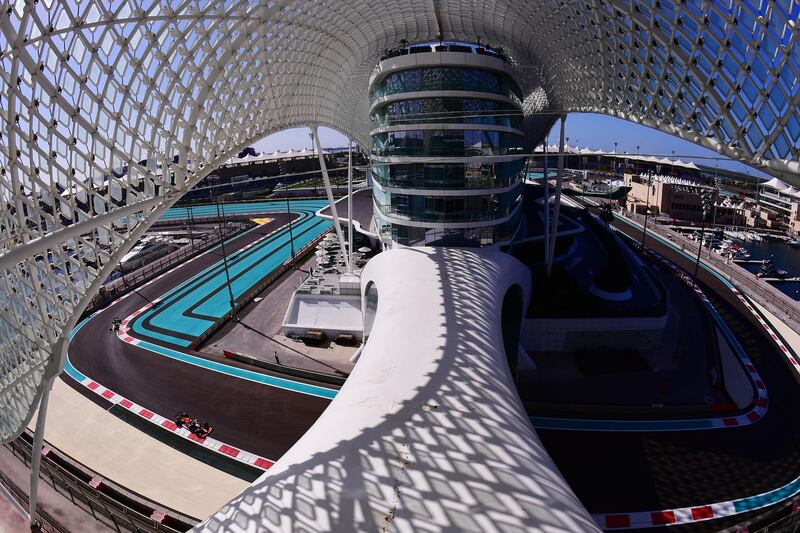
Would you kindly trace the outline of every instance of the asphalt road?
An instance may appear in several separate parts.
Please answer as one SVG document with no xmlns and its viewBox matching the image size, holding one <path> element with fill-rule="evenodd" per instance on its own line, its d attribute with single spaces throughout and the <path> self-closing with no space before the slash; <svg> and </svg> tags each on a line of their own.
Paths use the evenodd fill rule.
<svg viewBox="0 0 800 533">
<path fill-rule="evenodd" d="M 800 472 L 800 391 L 787 362 L 763 329 L 736 297 L 719 279 L 701 269 L 700 279 L 702 287 L 757 367 L 767 387 L 770 400 L 767 415 L 757 423 L 741 428 L 673 433 L 593 433 L 541 430 L 537 431 L 547 449 L 578 496 L 591 512 L 627 512 L 666 509 L 717 502 L 753 495 L 776 488 L 794 479 Z M 691 273 L 694 265 L 687 259 L 648 236 L 646 244 Z M 621 222 L 615 222 L 614 226 L 635 238 L 641 238 L 641 233 Z"/>
<path fill-rule="evenodd" d="M 109 329 L 113 317 L 124 318 L 147 302 L 133 295 L 115 304 L 86 324 L 74 337 L 69 348 L 70 360 L 77 369 L 114 391 L 155 412 L 169 417 L 183 409 L 192 416 L 207 420 L 215 427 L 214 437 L 229 444 L 271 459 L 277 459 L 303 435 L 327 406 L 328 400 L 246 381 L 177 361 L 120 341 Z M 189 277 L 220 260 L 222 251 L 213 251 L 186 264 L 139 291 L 145 298 L 154 299 Z M 273 221 L 234 240 L 227 248 L 229 252 L 241 248 L 287 223 L 288 215 L 284 213 L 269 213 Z"/>
<path fill-rule="evenodd" d="M 800 390 L 784 359 L 766 333 L 732 293 L 718 279 L 703 271 L 700 277 L 703 288 L 760 371 L 769 391 L 770 405 L 766 417 L 758 423 L 743 428 L 677 433 L 605 433 L 538 430 L 543 443 L 574 490 L 591 512 L 629 512 L 689 506 L 749 496 L 778 487 L 797 477 L 800 467 Z M 107 330 L 113 316 L 126 317 L 145 302 L 132 295 L 84 326 L 73 339 L 69 350 L 72 363 L 83 373 L 145 407 L 168 417 L 181 409 L 216 426 L 214 438 L 275 460 L 296 442 L 327 406 L 328 400 L 257 384 L 181 363 L 122 342 Z M 140 291 L 148 298 L 155 298 L 221 258 L 213 252 L 182 267 Z M 229 248 L 238 249 L 285 223 L 286 215 L 269 214 L 277 219 L 259 230 L 238 238 Z M 670 260 L 691 271 L 691 261 L 651 239 L 647 243 Z M 615 226 L 636 238 L 636 230 L 618 222 Z"/>
</svg>

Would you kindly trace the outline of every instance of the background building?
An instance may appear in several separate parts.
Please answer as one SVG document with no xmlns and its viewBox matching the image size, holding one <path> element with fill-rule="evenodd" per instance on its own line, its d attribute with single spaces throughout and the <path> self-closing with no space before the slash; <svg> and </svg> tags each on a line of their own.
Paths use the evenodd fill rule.
<svg viewBox="0 0 800 533">
<path fill-rule="evenodd" d="M 483 47 L 452 44 L 448 45 L 418 45 L 397 50 L 379 63 L 370 81 L 372 157 L 376 225 L 384 238 L 403 245 L 442 244 L 455 242 L 488 245 L 508 241 L 519 227 L 523 168 L 522 93 L 505 58 Z"/>
</svg>

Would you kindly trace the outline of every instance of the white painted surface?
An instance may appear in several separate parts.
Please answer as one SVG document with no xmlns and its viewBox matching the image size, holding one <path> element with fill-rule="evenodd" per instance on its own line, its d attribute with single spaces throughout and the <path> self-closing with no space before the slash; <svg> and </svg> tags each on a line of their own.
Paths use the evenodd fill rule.
<svg viewBox="0 0 800 533">
<path fill-rule="evenodd" d="M 750 405 L 754 400 L 756 396 L 756 391 L 741 362 L 720 330 L 715 328 L 715 333 L 719 347 L 720 357 L 722 365 L 722 371 L 725 388 L 733 401 L 739 409 L 743 409 Z"/>
<path fill-rule="evenodd" d="M 288 309 L 283 327 L 284 334 L 302 334 L 309 330 L 318 330 L 326 332 L 331 336 L 343 333 L 358 334 L 359 339 L 363 328 L 359 296 L 295 294 Z"/>
<path fill-rule="evenodd" d="M 505 291 L 516 282 L 530 296 L 528 269 L 509 256 L 488 250 L 478 252 L 461 249 L 407 248 L 384 252 L 373 258 L 362 273 L 362 292 L 371 281 L 378 289 L 377 315 L 369 339 L 348 381 L 317 422 L 273 467 L 242 494 L 196 529 L 203 532 L 231 531 L 443 531 L 466 530 L 493 531 L 597 531 L 597 527 L 564 480 L 540 442 L 521 405 L 507 367 L 500 324 L 500 312 Z"/>
</svg>

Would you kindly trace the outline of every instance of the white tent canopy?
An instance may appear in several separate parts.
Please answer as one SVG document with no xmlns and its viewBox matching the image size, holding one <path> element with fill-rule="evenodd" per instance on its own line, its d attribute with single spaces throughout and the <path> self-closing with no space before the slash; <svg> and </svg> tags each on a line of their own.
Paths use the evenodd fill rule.
<svg viewBox="0 0 800 533">
<path fill-rule="evenodd" d="M 698 166 L 692 161 L 686 162 L 679 159 L 671 159 L 667 157 L 662 157 L 624 153 L 609 151 L 605 151 L 601 149 L 592 149 L 588 147 L 581 148 L 577 146 L 571 146 L 566 144 L 563 151 L 568 154 L 595 155 L 630 159 L 690 169 L 695 170 L 699 170 Z M 547 151 L 552 154 L 557 154 L 560 147 L 556 144 L 547 145 Z M 535 148 L 534 152 L 544 152 L 546 146 L 540 145 Z"/>
<path fill-rule="evenodd" d="M 768 188 L 778 191 L 785 191 L 790 186 L 778 178 L 774 178 L 760 185 L 763 187 Z"/>
</svg>

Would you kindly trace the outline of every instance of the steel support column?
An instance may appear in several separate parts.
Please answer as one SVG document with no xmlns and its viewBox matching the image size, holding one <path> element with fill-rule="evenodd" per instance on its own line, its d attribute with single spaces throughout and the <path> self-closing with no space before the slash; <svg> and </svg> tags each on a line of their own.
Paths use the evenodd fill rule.
<svg viewBox="0 0 800 533">
<path fill-rule="evenodd" d="M 352 180 L 353 176 L 352 157 L 352 139 L 348 139 L 348 223 L 348 241 L 349 245 L 348 266 L 348 272 L 352 274 L 353 252 L 354 247 L 353 238 L 353 197 Z"/>
<path fill-rule="evenodd" d="M 563 180 L 564 160 L 565 138 L 565 127 L 566 115 L 561 115 L 560 131 L 559 150 L 557 168 L 556 188 L 552 226 L 548 243 L 549 247 L 547 255 L 547 275 L 550 275 L 554 258 L 555 246 L 556 242 L 560 211 L 560 204 Z"/>
<path fill-rule="evenodd" d="M 50 392 L 52 388 L 56 376 L 47 379 L 45 384 L 40 402 L 32 448 L 31 461 L 30 485 L 29 490 L 29 509 L 28 516 L 30 528 L 33 530 L 36 523 L 36 511 L 38 496 L 38 486 L 44 435 L 46 423 L 46 418 Z"/>
<path fill-rule="evenodd" d="M 330 208 L 334 223 L 334 228 L 339 241 L 341 250 L 348 272 L 350 271 L 350 264 L 344 242 L 344 238 L 340 224 L 337 210 L 325 161 L 318 135 L 318 129 L 316 125 L 314 126 L 309 126 L 320 163 L 323 179 Z"/>
<path fill-rule="evenodd" d="M 544 226 L 544 257 L 545 265 L 549 265 L 549 249 L 550 227 L 550 201 L 548 167 L 548 151 L 549 134 L 545 137 L 544 150 L 543 180 L 544 192 L 543 202 Z"/>
</svg>

